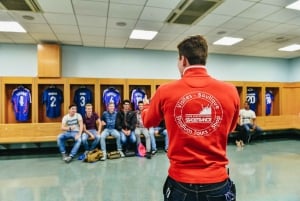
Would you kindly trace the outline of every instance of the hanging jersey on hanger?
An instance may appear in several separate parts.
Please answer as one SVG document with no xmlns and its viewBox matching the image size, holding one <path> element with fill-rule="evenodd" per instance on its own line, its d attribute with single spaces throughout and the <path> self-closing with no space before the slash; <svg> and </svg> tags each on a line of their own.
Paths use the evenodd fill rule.
<svg viewBox="0 0 300 201">
<path fill-rule="evenodd" d="M 110 87 L 106 89 L 103 92 L 103 94 L 102 99 L 106 109 L 109 104 L 110 103 L 114 103 L 115 107 L 115 111 L 119 110 L 118 109 L 118 107 L 121 101 L 120 93 L 119 90 L 113 87 Z"/>
<path fill-rule="evenodd" d="M 139 101 L 143 101 L 144 98 L 146 94 L 145 90 L 140 88 L 135 88 L 137 89 L 133 89 L 131 95 L 131 102 L 134 106 L 134 110 L 137 110 L 138 108 L 138 103 Z"/>
<path fill-rule="evenodd" d="M 77 106 L 77 112 L 81 114 L 83 117 L 85 114 L 85 105 L 88 103 L 92 103 L 93 98 L 92 91 L 89 89 L 85 87 L 80 87 L 75 91 L 74 98 L 74 102 Z"/>
<path fill-rule="evenodd" d="M 17 121 L 25 121 L 29 120 L 30 110 L 31 98 L 31 94 L 30 90 L 22 86 L 19 87 L 13 90 L 12 95 L 11 101 L 13 105 L 13 109 L 15 114 L 15 117 Z"/>
<path fill-rule="evenodd" d="M 47 87 L 49 88 L 45 89 L 42 95 L 42 104 L 45 104 L 46 106 L 46 116 L 50 118 L 55 118 L 60 116 L 61 114 L 61 105 L 63 102 L 63 93 L 59 88 L 53 87 Z"/>
</svg>

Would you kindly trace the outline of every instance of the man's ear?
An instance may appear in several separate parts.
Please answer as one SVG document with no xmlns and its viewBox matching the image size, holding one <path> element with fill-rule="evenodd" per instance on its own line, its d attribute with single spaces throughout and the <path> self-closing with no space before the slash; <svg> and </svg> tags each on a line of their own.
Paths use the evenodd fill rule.
<svg viewBox="0 0 300 201">
<path fill-rule="evenodd" d="M 184 56 L 181 57 L 182 61 L 182 64 L 184 67 L 189 66 L 189 63 L 186 57 Z"/>
</svg>

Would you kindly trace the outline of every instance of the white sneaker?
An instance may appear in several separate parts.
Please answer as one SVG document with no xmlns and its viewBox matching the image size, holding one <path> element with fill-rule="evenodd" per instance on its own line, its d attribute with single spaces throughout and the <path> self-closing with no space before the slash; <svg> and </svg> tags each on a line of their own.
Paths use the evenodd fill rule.
<svg viewBox="0 0 300 201">
<path fill-rule="evenodd" d="M 121 158 L 125 157 L 125 154 L 120 150 L 119 152 L 121 157 L 123 157 Z"/>
<path fill-rule="evenodd" d="M 102 161 L 105 161 L 107 158 L 107 156 L 106 152 L 103 152 L 103 158 L 102 156 L 100 160 Z"/>
</svg>

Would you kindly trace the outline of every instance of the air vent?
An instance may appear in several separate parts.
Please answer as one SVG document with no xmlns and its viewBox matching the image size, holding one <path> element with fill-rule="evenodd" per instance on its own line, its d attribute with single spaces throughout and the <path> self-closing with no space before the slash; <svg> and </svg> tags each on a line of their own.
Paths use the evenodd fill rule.
<svg viewBox="0 0 300 201">
<path fill-rule="evenodd" d="M 169 16 L 166 21 L 166 22 L 171 23 L 183 24 L 190 25 L 194 23 L 198 20 L 204 17 L 215 8 L 225 0 L 182 0 L 176 8 Z"/>
<path fill-rule="evenodd" d="M 40 6 L 38 4 L 35 0 L 0 0 L 0 4 L 2 4 L 7 10 L 24 11 L 41 12 Z"/>
</svg>

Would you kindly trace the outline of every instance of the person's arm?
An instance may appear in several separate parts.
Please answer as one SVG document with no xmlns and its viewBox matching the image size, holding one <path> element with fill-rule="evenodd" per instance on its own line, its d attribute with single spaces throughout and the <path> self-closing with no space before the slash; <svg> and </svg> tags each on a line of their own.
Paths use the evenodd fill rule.
<svg viewBox="0 0 300 201">
<path fill-rule="evenodd" d="M 86 129 L 86 125 L 87 124 L 83 123 L 83 132 L 84 132 L 89 135 L 90 138 L 93 139 L 94 139 L 94 137 L 92 133 L 88 130 Z"/>
<path fill-rule="evenodd" d="M 67 121 L 66 122 L 66 117 L 63 117 L 62 121 L 61 128 L 63 131 L 71 131 L 72 127 L 67 125 L 66 123 Z"/>
<path fill-rule="evenodd" d="M 152 96 L 150 104 L 149 101 L 146 96 L 143 101 L 144 101 L 144 108 L 142 112 L 142 120 L 145 127 L 157 127 L 163 118 L 163 114 L 161 110 L 161 103 L 159 99 L 161 91 L 161 85 L 157 90 L 153 97 Z"/>
<path fill-rule="evenodd" d="M 80 119 L 78 119 L 79 126 L 79 130 L 77 135 L 76 133 L 75 139 L 81 138 L 80 137 L 83 131 L 83 122 L 82 118 Z"/>
<path fill-rule="evenodd" d="M 96 125 L 98 126 L 97 131 L 98 134 L 100 135 L 102 128 L 102 123 L 99 117 L 96 121 Z"/>
<path fill-rule="evenodd" d="M 136 112 L 133 112 L 132 110 L 131 114 L 132 118 L 131 116 L 130 129 L 132 131 L 134 131 L 136 127 L 137 123 L 137 117 Z"/>
<path fill-rule="evenodd" d="M 121 131 L 122 129 L 122 121 L 121 112 L 118 112 L 116 116 L 116 124 L 115 122 L 116 126 L 115 124 L 116 130 Z"/>
</svg>

